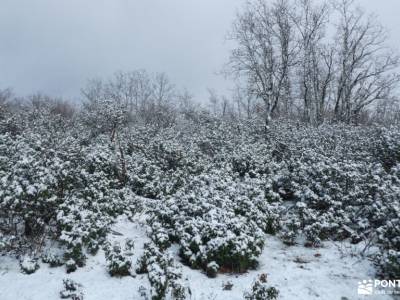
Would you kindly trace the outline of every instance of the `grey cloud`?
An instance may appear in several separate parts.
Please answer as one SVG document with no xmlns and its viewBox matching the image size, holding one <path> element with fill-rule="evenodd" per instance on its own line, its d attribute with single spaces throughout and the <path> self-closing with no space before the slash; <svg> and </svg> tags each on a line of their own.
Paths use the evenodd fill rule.
<svg viewBox="0 0 400 300">
<path fill-rule="evenodd" d="M 0 88 L 10 86 L 21 94 L 31 93 L 39 90 L 50 94 L 76 98 L 86 79 L 94 77 L 106 77 L 118 70 L 129 70 L 144 68 L 152 72 L 165 71 L 178 86 L 186 87 L 199 98 L 205 97 L 207 87 L 224 90 L 230 85 L 222 77 L 214 74 L 228 58 L 228 46 L 224 41 L 224 37 L 234 17 L 236 9 L 241 6 L 244 0 L 3 0 L 0 5 Z M 369 0 L 359 0 L 362 5 L 381 16 L 382 23 L 391 29 L 393 45 L 399 45 L 400 38 L 398 12 L 400 8 L 400 2 L 396 0 L 375 1 Z"/>
</svg>

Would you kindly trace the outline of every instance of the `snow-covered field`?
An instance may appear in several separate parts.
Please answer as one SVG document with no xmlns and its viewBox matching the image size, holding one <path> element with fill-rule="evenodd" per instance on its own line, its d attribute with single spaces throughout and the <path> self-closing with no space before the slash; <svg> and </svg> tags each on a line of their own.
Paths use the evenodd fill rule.
<svg viewBox="0 0 400 300">
<path fill-rule="evenodd" d="M 243 292 L 247 290 L 258 275 L 263 273 L 267 274 L 268 282 L 280 290 L 280 299 L 333 299 L 366 299 L 357 295 L 357 285 L 360 280 L 373 278 L 374 270 L 369 261 L 352 254 L 356 253 L 354 246 L 341 243 L 325 242 L 322 248 L 314 249 L 301 246 L 286 246 L 277 238 L 270 236 L 266 236 L 266 245 L 259 259 L 260 265 L 257 270 L 252 270 L 244 274 L 220 274 L 214 279 L 208 277 L 199 270 L 194 270 L 182 264 L 182 273 L 190 288 L 193 300 L 209 299 L 216 300 L 220 299 L 243 300 Z M 89 256 L 85 267 L 79 269 L 75 272 L 67 274 L 64 267 L 51 268 L 46 264 L 41 264 L 39 270 L 29 276 L 20 271 L 19 263 L 16 259 L 5 256 L 0 257 L 0 300 L 32 300 L 59 299 L 60 292 L 63 288 L 63 279 L 69 278 L 82 285 L 85 300 L 123 300 L 146 299 L 140 295 L 139 290 L 147 291 L 151 288 L 146 274 L 119 278 L 110 276 L 107 271 L 103 251 L 99 251 L 96 256 Z M 135 241 L 135 248 L 132 260 L 134 267 L 137 259 L 143 253 L 143 244 L 148 240 L 145 227 L 138 222 L 131 222 L 124 218 L 120 218 L 113 228 L 114 233 L 109 236 L 110 240 L 123 240 L 129 237 Z M 231 290 L 223 290 L 227 283 L 233 284 Z M 169 250 L 179 259 L 176 255 L 176 247 L 172 246 Z M 388 296 L 379 296 L 379 299 L 392 299 Z"/>
<path fill-rule="evenodd" d="M 286 299 L 358 299 L 359 282 L 372 279 L 395 280 L 399 278 L 400 254 L 400 143 L 400 128 L 355 127 L 329 124 L 318 128 L 301 127 L 291 123 L 272 124 L 266 140 L 264 128 L 250 122 L 237 124 L 199 115 L 200 121 L 184 121 L 171 127 L 154 131 L 138 124 L 121 132 L 116 142 L 107 135 L 86 127 L 84 113 L 74 126 L 67 125 L 55 133 L 46 131 L 48 119 L 44 116 L 42 125 L 18 136 L 0 133 L 0 300 L 29 299 L 135 299 L 170 300 L 197 299 L 267 300 Z M 375 289 L 372 298 L 386 299 Z"/>
</svg>

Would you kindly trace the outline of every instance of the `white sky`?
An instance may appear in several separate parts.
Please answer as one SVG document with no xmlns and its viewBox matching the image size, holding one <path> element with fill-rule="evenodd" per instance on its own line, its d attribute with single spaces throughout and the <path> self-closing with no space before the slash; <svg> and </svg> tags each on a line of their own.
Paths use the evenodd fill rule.
<svg viewBox="0 0 400 300">
<path fill-rule="evenodd" d="M 0 0 L 0 88 L 12 87 L 17 94 L 23 95 L 39 91 L 68 98 L 79 99 L 80 89 L 90 77 L 107 77 L 117 70 L 127 71 L 142 68 L 152 72 L 163 71 L 167 73 L 178 87 L 185 87 L 199 99 L 206 97 L 206 88 L 213 88 L 224 93 L 230 84 L 216 74 L 229 57 L 229 45 L 223 40 L 237 10 L 245 0 Z M 400 0 L 358 0 L 368 11 L 378 14 L 382 23 L 388 28 L 391 34 L 390 44 L 400 49 Z"/>
</svg>

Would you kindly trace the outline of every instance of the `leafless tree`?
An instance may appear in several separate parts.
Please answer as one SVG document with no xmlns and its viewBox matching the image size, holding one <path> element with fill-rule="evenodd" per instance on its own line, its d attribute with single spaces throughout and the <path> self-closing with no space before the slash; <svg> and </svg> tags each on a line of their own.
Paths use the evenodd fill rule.
<svg viewBox="0 0 400 300">
<path fill-rule="evenodd" d="M 211 110 L 211 111 L 215 117 L 216 116 L 219 114 L 219 104 L 220 100 L 218 95 L 215 89 L 208 88 L 207 90 L 209 95 L 209 99 Z"/>
<path fill-rule="evenodd" d="M 154 98 L 157 104 L 160 105 L 167 103 L 169 103 L 172 101 L 176 94 L 175 90 L 175 86 L 173 85 L 168 77 L 165 73 L 157 73 L 155 76 L 153 84 L 153 88 Z"/>
<path fill-rule="evenodd" d="M 0 90 L 0 118 L 5 113 L 9 104 L 8 102 L 12 99 L 13 95 L 12 90 L 9 88 L 5 88 L 7 89 Z"/>
<path fill-rule="evenodd" d="M 88 103 L 94 102 L 102 98 L 104 98 L 104 84 L 102 80 L 97 78 L 96 79 L 92 79 L 88 80 L 85 87 L 81 89 L 81 93 L 85 98 L 86 102 L 83 104 L 90 104 Z"/>
<path fill-rule="evenodd" d="M 296 25 L 299 36 L 300 55 L 299 56 L 298 65 L 300 98 L 303 102 L 303 119 L 307 122 L 316 123 L 321 121 L 327 96 L 327 89 L 332 77 L 332 53 L 323 46 L 323 40 L 328 19 L 329 9 L 327 3 L 323 2 L 318 6 L 311 0 L 300 0 L 296 3 L 299 8 L 293 16 L 293 20 Z"/>
<path fill-rule="evenodd" d="M 109 101 L 125 111 L 127 115 L 127 119 L 131 122 L 135 120 L 165 126 L 174 120 L 174 107 L 173 103 L 176 97 L 175 88 L 165 73 L 158 73 L 152 76 L 142 69 L 130 72 L 116 72 L 112 78 L 105 82 L 100 79 L 90 80 L 87 85 L 82 91 L 82 93 L 86 99 L 85 105 L 87 109 L 91 106 L 96 106 L 99 101 Z"/>
<path fill-rule="evenodd" d="M 237 83 L 234 89 L 233 94 L 233 100 L 236 105 L 237 109 L 237 114 L 239 118 L 243 118 L 252 119 L 253 116 L 255 111 L 256 102 L 253 95 L 249 93 L 247 89 L 242 87 L 241 85 Z"/>
<path fill-rule="evenodd" d="M 179 112 L 185 115 L 192 114 L 195 110 L 195 105 L 193 101 L 194 96 L 185 88 L 184 90 L 177 94 L 178 104 Z"/>
<path fill-rule="evenodd" d="M 381 100 L 376 103 L 375 109 L 371 111 L 371 116 L 372 122 L 387 125 L 400 125 L 400 103 L 398 97 L 392 97 L 394 98 Z"/>
<path fill-rule="evenodd" d="M 4 89 L 0 90 L 0 105 L 4 105 L 12 98 L 13 94 L 11 89 L 9 88 Z"/>
<path fill-rule="evenodd" d="M 130 72 L 122 72 L 120 71 L 115 73 L 113 78 L 108 81 L 104 88 L 105 97 L 123 103 L 127 108 L 128 112 L 132 115 L 138 112 L 142 107 L 147 105 L 150 101 L 151 96 L 153 92 L 152 81 L 146 70 L 137 70 Z"/>
<path fill-rule="evenodd" d="M 399 56 L 386 47 L 387 34 L 381 25 L 377 22 L 375 17 L 366 15 L 360 8 L 354 8 L 354 0 L 341 0 L 335 5 L 340 17 L 340 22 L 337 28 L 337 32 L 336 41 L 338 45 L 337 71 L 339 75 L 336 81 L 336 91 L 334 111 L 337 120 L 347 122 L 352 122 L 357 121 L 357 117 L 364 108 L 375 101 L 390 98 L 400 79 L 399 75 L 396 71 L 399 65 Z"/>
<path fill-rule="evenodd" d="M 271 7 L 263 0 L 248 1 L 244 11 L 238 15 L 229 37 L 237 43 L 237 47 L 231 52 L 230 60 L 228 66 L 231 73 L 237 76 L 246 76 L 250 93 L 258 98 L 262 99 L 265 105 L 265 124 L 267 129 L 271 118 L 272 114 L 279 109 L 279 103 L 281 99 L 290 99 L 290 86 L 289 69 L 292 62 L 293 49 L 291 44 L 292 40 L 292 36 L 293 24 L 290 17 L 290 4 L 286 1 L 281 0 L 275 2 Z"/>
<path fill-rule="evenodd" d="M 155 124 L 160 127 L 165 127 L 171 125 L 174 121 L 176 117 L 175 112 L 175 100 L 177 96 L 175 87 L 165 73 L 157 73 L 153 79 L 151 99 L 150 103 L 145 107 L 145 111 L 141 112 L 145 118 L 147 123 L 151 123 Z"/>
</svg>

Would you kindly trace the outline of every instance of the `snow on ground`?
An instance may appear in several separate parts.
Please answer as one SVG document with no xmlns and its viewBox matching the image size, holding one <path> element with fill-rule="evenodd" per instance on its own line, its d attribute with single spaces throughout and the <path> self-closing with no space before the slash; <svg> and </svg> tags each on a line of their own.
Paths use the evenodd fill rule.
<svg viewBox="0 0 400 300">
<path fill-rule="evenodd" d="M 75 272 L 67 274 L 64 267 L 52 268 L 45 264 L 40 264 L 40 269 L 33 274 L 27 275 L 20 272 L 19 264 L 17 260 L 6 257 L 0 257 L 0 300 L 45 300 L 60 299 L 59 294 L 63 287 L 63 279 L 69 278 L 83 285 L 84 297 L 85 300 L 117 300 L 140 299 L 138 291 L 141 284 L 149 290 L 149 285 L 146 275 L 139 275 L 135 278 L 131 277 L 113 278 L 107 272 L 104 253 L 101 249 L 96 256 L 89 256 L 85 267 L 79 269 Z M 110 240 L 123 240 L 129 237 L 135 241 L 135 254 L 133 258 L 134 263 L 142 252 L 144 242 L 147 240 L 144 228 L 137 223 L 132 223 L 126 220 L 120 220 L 114 227 L 115 232 L 121 233 L 123 235 L 111 235 Z"/>
<path fill-rule="evenodd" d="M 185 267 L 185 273 L 189 278 L 196 300 L 205 299 L 228 299 L 232 300 L 243 299 L 243 291 L 248 289 L 259 274 L 266 273 L 269 283 L 280 290 L 280 299 L 309 299 L 338 300 L 347 298 L 352 299 L 366 299 L 357 296 L 357 289 L 358 281 L 365 279 L 373 278 L 374 270 L 367 260 L 360 261 L 349 253 L 343 258 L 341 251 L 332 243 L 328 243 L 324 248 L 312 249 L 299 246 L 287 247 L 275 237 L 268 237 L 266 246 L 261 256 L 259 269 L 242 275 L 220 275 L 215 279 L 210 279 L 199 272 Z M 231 291 L 224 291 L 221 286 L 228 281 L 234 284 Z M 379 299 L 392 299 L 381 295 Z"/>
<path fill-rule="evenodd" d="M 183 275 L 188 281 L 191 288 L 193 300 L 216 300 L 220 299 L 229 300 L 243 299 L 243 292 L 248 289 L 259 274 L 266 273 L 270 284 L 278 288 L 280 292 L 280 299 L 321 299 L 325 300 L 356 299 L 365 299 L 357 295 L 357 284 L 359 280 L 373 278 L 374 271 L 370 262 L 365 259 L 361 260 L 353 255 L 351 248 L 332 243 L 326 243 L 323 248 L 313 249 L 297 246 L 288 247 L 281 243 L 277 238 L 268 236 L 265 249 L 259 259 L 260 265 L 258 269 L 244 274 L 237 275 L 221 274 L 215 279 L 208 278 L 202 272 L 183 266 Z M 138 291 L 140 286 L 150 289 L 146 275 L 140 275 L 133 277 L 113 278 L 107 273 L 103 250 L 95 256 L 89 256 L 86 266 L 71 274 L 66 273 L 64 267 L 50 268 L 45 264 L 40 264 L 40 269 L 33 274 L 27 275 L 20 272 L 18 260 L 8 257 L 0 257 L 0 300 L 36 300 L 59 299 L 59 292 L 63 289 L 62 280 L 69 278 L 83 285 L 85 300 L 128 300 L 141 299 Z M 138 222 L 133 223 L 125 219 L 120 219 L 114 227 L 114 233 L 110 235 L 110 240 L 123 240 L 129 237 L 135 241 L 135 255 L 133 259 L 134 264 L 143 251 L 143 245 L 147 239 L 144 227 Z M 223 285 L 230 281 L 233 285 L 231 290 L 223 290 Z M 377 296 L 377 299 L 392 299 L 388 296 Z M 172 247 L 170 251 L 176 255 L 177 247 Z M 374 299 L 372 295 L 368 299 Z"/>
</svg>

